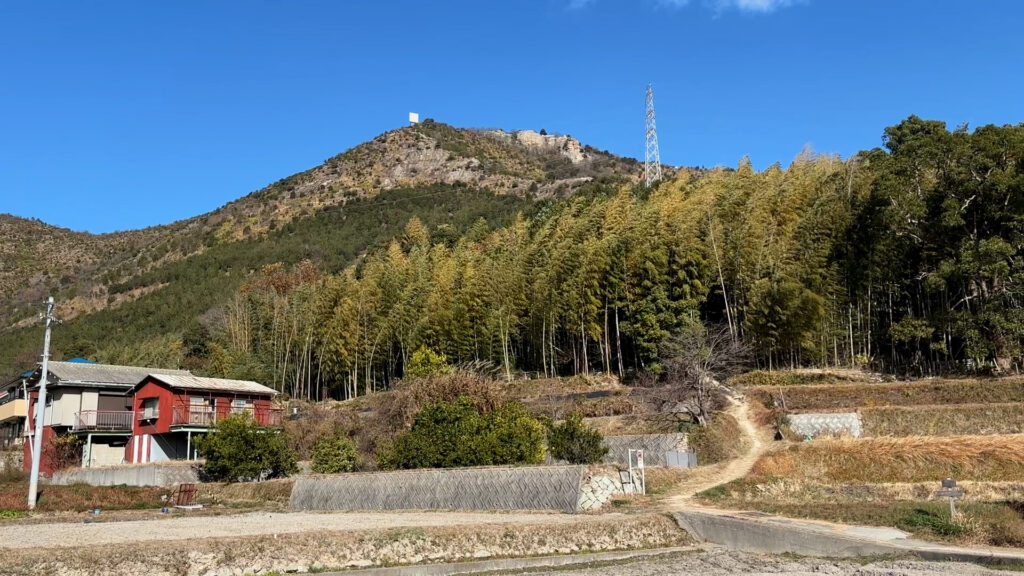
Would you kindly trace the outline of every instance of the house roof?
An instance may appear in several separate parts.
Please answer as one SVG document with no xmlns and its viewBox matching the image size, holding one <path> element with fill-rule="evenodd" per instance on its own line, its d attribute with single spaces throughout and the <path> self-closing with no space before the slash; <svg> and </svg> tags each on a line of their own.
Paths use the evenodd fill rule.
<svg viewBox="0 0 1024 576">
<path fill-rule="evenodd" d="M 150 374 L 156 371 L 170 375 L 190 375 L 190 372 L 182 370 L 170 370 L 141 367 L 112 365 L 59 361 L 52 361 L 48 363 L 48 372 L 62 384 L 74 384 L 88 386 L 106 386 L 130 388 Z M 40 369 L 38 367 L 34 374 L 34 380 L 38 383 Z"/>
<path fill-rule="evenodd" d="M 201 377 L 195 376 L 188 373 L 183 374 L 177 373 L 151 373 L 147 377 L 161 382 L 172 388 L 220 392 L 229 392 L 262 395 L 276 395 L 277 391 L 258 383 L 251 381 Z"/>
</svg>

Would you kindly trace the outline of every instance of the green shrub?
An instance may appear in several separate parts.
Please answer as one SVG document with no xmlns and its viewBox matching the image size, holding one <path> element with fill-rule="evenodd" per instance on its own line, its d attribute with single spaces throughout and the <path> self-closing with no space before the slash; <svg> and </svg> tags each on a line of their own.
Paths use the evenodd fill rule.
<svg viewBox="0 0 1024 576">
<path fill-rule="evenodd" d="M 450 374 L 454 371 L 453 367 L 448 364 L 447 357 L 443 354 L 438 354 L 423 345 L 412 353 L 409 364 L 404 374 L 405 378 L 410 379 L 423 378 L 438 375 L 445 375 Z"/>
<path fill-rule="evenodd" d="M 219 421 L 208 434 L 195 440 L 200 455 L 206 459 L 202 472 L 210 479 L 229 482 L 258 480 L 287 476 L 298 471 L 295 455 L 287 446 L 285 437 L 278 431 L 261 428 L 248 413 L 243 413 Z"/>
<path fill-rule="evenodd" d="M 318 439 L 313 448 L 312 455 L 312 470 L 317 473 L 326 474 L 331 474 L 354 471 L 357 460 L 357 452 L 354 443 L 341 433 L 336 432 Z"/>
<path fill-rule="evenodd" d="M 582 417 L 578 412 L 571 415 L 561 424 L 551 426 L 548 433 L 548 449 L 555 458 L 567 461 L 573 464 L 590 464 L 600 462 L 608 452 L 608 447 L 604 446 L 602 436 L 598 431 L 585 427 Z"/>
<path fill-rule="evenodd" d="M 384 469 L 443 468 L 470 466 L 539 463 L 544 455 L 544 430 L 542 425 L 528 414 L 522 406 L 516 403 L 508 403 L 483 414 L 468 397 L 461 397 L 453 402 L 438 402 L 427 405 L 415 417 L 411 429 L 397 438 L 391 447 L 383 450 L 378 456 L 378 464 Z"/>
</svg>

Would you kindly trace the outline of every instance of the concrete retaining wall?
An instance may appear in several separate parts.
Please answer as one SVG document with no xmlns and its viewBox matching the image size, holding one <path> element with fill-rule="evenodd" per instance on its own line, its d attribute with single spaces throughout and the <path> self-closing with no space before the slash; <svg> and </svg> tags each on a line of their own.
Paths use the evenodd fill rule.
<svg viewBox="0 0 1024 576">
<path fill-rule="evenodd" d="M 790 430 L 799 436 L 807 439 L 811 439 L 819 436 L 844 435 L 860 438 L 862 431 L 861 419 L 858 413 L 807 413 L 805 414 L 792 414 L 788 416 Z"/>
<path fill-rule="evenodd" d="M 697 541 L 711 543 L 746 552 L 778 554 L 788 553 L 812 556 L 839 557 L 853 557 L 896 554 L 907 551 L 892 542 L 878 539 L 869 539 L 797 522 L 786 523 L 785 519 L 770 517 L 756 513 L 719 514 L 693 510 L 672 513 L 677 523 Z M 750 518 L 741 515 L 750 514 Z"/>
<path fill-rule="evenodd" d="M 3 471 L 9 468 L 13 470 L 23 470 L 24 451 L 20 446 L 16 449 L 5 451 L 0 451 L 0 471 Z"/>
<path fill-rule="evenodd" d="M 605 438 L 605 445 L 609 447 L 609 454 L 604 458 L 605 463 L 613 464 L 628 465 L 628 449 L 644 449 L 644 459 L 647 466 L 667 466 L 666 453 L 670 451 L 685 451 L 687 447 L 687 439 L 685 434 L 647 434 L 645 435 L 634 435 L 610 436 Z"/>
<path fill-rule="evenodd" d="M 633 449 L 644 449 L 645 465 L 650 466 L 667 466 L 666 453 L 670 451 L 687 451 L 687 439 L 685 434 L 674 433 L 672 434 L 655 434 L 608 436 L 604 438 L 604 444 L 610 450 L 601 463 L 628 466 L 628 450 Z M 565 465 L 565 461 L 554 459 L 549 453 L 544 461 L 548 464 Z"/>
<path fill-rule="evenodd" d="M 153 463 L 145 464 L 96 468 L 75 468 L 58 471 L 52 476 L 51 483 L 56 485 L 85 484 L 100 486 L 124 485 L 133 486 L 173 486 L 183 483 L 195 483 L 199 480 L 193 463 Z"/>
<path fill-rule="evenodd" d="M 537 467 L 486 468 L 365 473 L 301 477 L 297 478 L 291 494 L 290 507 L 297 510 L 396 510 L 405 509 L 428 510 L 508 510 L 513 509 L 578 511 L 582 481 L 586 470 L 585 466 L 541 466 Z"/>
</svg>

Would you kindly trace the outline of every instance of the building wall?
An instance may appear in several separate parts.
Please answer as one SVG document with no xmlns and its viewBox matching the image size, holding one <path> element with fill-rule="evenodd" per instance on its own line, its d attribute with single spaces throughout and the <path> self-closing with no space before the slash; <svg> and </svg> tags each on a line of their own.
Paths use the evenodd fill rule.
<svg viewBox="0 0 1024 576">
<path fill-rule="evenodd" d="M 133 435 L 152 434 L 165 434 L 170 432 L 175 408 L 188 408 L 192 396 L 207 398 L 212 400 L 218 421 L 231 415 L 231 402 L 235 399 L 243 399 L 252 400 L 254 412 L 258 415 L 268 413 L 271 407 L 270 397 L 245 394 L 217 393 L 201 391 L 187 391 L 173 390 L 161 383 L 151 380 L 136 389 L 133 401 L 133 409 L 136 413 L 136 423 L 133 430 Z M 138 415 L 142 413 L 144 400 L 148 398 L 159 398 L 159 418 L 151 420 L 139 420 Z"/>
<path fill-rule="evenodd" d="M 175 394 L 165 386 L 149 380 L 135 390 L 133 401 L 133 409 L 136 413 L 133 435 L 137 436 L 149 434 L 169 433 L 172 419 Z M 159 414 L 158 418 L 151 420 L 142 420 L 144 399 L 158 398 L 158 406 Z"/>
<path fill-rule="evenodd" d="M 44 426 L 43 430 L 42 447 L 43 456 L 40 462 L 40 473 L 47 475 L 51 475 L 55 471 L 55 467 L 53 459 L 53 452 L 52 444 L 56 437 L 55 428 Z M 24 459 L 24 471 L 29 472 L 31 469 L 32 456 L 31 458 L 32 446 L 32 438 L 28 438 L 23 447 Z"/>
<path fill-rule="evenodd" d="M 100 443 L 98 438 L 94 437 L 91 447 L 91 457 L 84 455 L 88 459 L 87 466 L 93 467 L 119 465 L 125 462 L 125 445 L 112 445 L 108 443 Z"/>
</svg>

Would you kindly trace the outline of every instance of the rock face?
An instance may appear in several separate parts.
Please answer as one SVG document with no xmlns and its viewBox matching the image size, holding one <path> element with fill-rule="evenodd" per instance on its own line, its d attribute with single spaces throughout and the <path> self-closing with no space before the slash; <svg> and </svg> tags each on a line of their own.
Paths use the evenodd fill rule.
<svg viewBox="0 0 1024 576">
<path fill-rule="evenodd" d="M 574 164 L 582 163 L 586 158 L 578 140 L 570 136 L 541 134 L 532 130 L 524 130 L 514 132 L 494 131 L 490 132 L 493 136 L 511 141 L 528 148 L 550 151 L 556 151 L 568 159 Z"/>
</svg>

